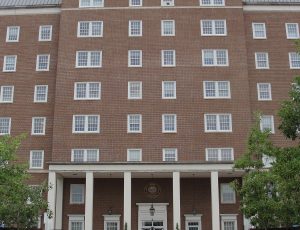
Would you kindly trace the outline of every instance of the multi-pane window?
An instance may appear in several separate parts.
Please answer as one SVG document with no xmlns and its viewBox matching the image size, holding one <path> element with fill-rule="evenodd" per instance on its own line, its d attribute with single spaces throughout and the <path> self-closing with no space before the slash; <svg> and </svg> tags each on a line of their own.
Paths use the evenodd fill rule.
<svg viewBox="0 0 300 230">
<path fill-rule="evenodd" d="M 142 99 L 142 82 L 136 81 L 132 82 L 128 82 L 128 99 Z"/>
<path fill-rule="evenodd" d="M 131 114 L 127 116 L 127 132 L 130 133 L 141 133 L 142 131 L 142 115 L 138 114 Z"/>
<path fill-rule="evenodd" d="M 79 0 L 79 7 L 83 7 L 81 8 L 88 7 L 103 7 L 104 5 L 104 0 Z"/>
<path fill-rule="evenodd" d="M 229 183 L 224 183 L 220 185 L 221 189 L 220 187 L 221 199 L 221 203 L 234 203 L 236 202 L 235 195 L 235 191 L 231 186 Z"/>
<path fill-rule="evenodd" d="M 50 57 L 50 55 L 48 54 L 43 54 L 41 55 L 37 55 L 36 71 L 49 71 Z"/>
<path fill-rule="evenodd" d="M 252 23 L 253 37 L 255 39 L 266 39 L 266 28 L 265 23 Z"/>
<path fill-rule="evenodd" d="M 237 219 L 236 215 L 223 215 L 225 214 L 221 215 L 221 230 L 237 230 Z"/>
<path fill-rule="evenodd" d="M 142 6 L 143 2 L 143 0 L 129 0 L 129 6 Z"/>
<path fill-rule="evenodd" d="M 128 53 L 128 67 L 142 67 L 142 51 L 140 50 L 129 50 Z"/>
<path fill-rule="evenodd" d="M 290 68 L 293 69 L 300 69 L 300 54 L 299 54 L 295 52 L 290 52 L 289 54 L 289 58 Z"/>
<path fill-rule="evenodd" d="M 99 160 L 99 149 L 74 149 L 72 150 L 71 161 L 74 162 L 98 162 Z"/>
<path fill-rule="evenodd" d="M 201 35 L 204 36 L 226 36 L 227 34 L 226 24 L 226 20 L 201 20 Z"/>
<path fill-rule="evenodd" d="M 163 161 L 177 161 L 177 149 L 175 148 L 164 148 L 163 151 Z"/>
<path fill-rule="evenodd" d="M 299 37 L 299 27 L 298 23 L 287 23 L 285 24 L 286 28 L 286 31 L 287 39 L 298 39 Z"/>
<path fill-rule="evenodd" d="M 0 135 L 8 135 L 10 134 L 11 126 L 11 118 L 9 117 L 0 117 Z"/>
<path fill-rule="evenodd" d="M 219 49 L 221 50 L 205 49 L 207 50 L 202 50 L 202 65 L 205 66 L 227 66 L 229 65 L 228 58 L 228 50 Z"/>
<path fill-rule="evenodd" d="M 176 66 L 176 55 L 175 50 L 162 50 L 161 53 L 162 57 L 161 58 L 161 62 L 163 63 L 161 63 L 163 67 L 172 67 Z"/>
<path fill-rule="evenodd" d="M 268 53 L 264 52 L 257 52 L 256 51 L 255 56 L 256 69 L 269 69 L 269 62 Z"/>
<path fill-rule="evenodd" d="M 7 55 L 9 56 L 4 56 L 3 71 L 4 72 L 14 72 L 16 71 L 17 57 L 16 55 Z"/>
<path fill-rule="evenodd" d="M 101 83 L 99 82 L 76 82 L 74 88 L 74 99 L 77 100 L 99 100 L 101 96 Z"/>
<path fill-rule="evenodd" d="M 162 20 L 161 23 L 161 35 L 164 36 L 175 36 L 175 20 Z"/>
<path fill-rule="evenodd" d="M 34 135 L 45 135 L 46 119 L 46 117 L 33 117 L 32 120 L 32 127 L 31 134 Z"/>
<path fill-rule="evenodd" d="M 230 88 L 230 82 L 228 81 L 205 81 L 203 82 L 204 90 L 204 98 L 208 99 L 219 98 L 229 98 L 231 97 Z"/>
<path fill-rule="evenodd" d="M 271 115 L 262 115 L 260 119 L 260 125 L 261 131 L 270 131 L 271 133 L 275 133 L 274 124 L 274 117 Z"/>
<path fill-rule="evenodd" d="M 52 39 L 52 25 L 41 25 L 39 28 L 39 41 L 51 41 Z"/>
<path fill-rule="evenodd" d="M 100 116 L 98 115 L 74 115 L 73 118 L 73 133 L 99 133 L 100 131 Z"/>
<path fill-rule="evenodd" d="M 142 149 L 128 149 L 127 152 L 127 161 L 142 161 Z"/>
<path fill-rule="evenodd" d="M 34 102 L 47 102 L 48 88 L 48 86 L 46 85 L 37 85 L 35 86 L 34 97 Z"/>
<path fill-rule="evenodd" d="M 42 150 L 33 150 L 31 151 L 30 152 L 30 169 L 43 169 L 44 165 L 44 151 Z"/>
<path fill-rule="evenodd" d="M 232 123 L 231 114 L 205 114 L 205 132 L 231 132 L 232 130 Z"/>
<path fill-rule="evenodd" d="M 20 27 L 18 26 L 8 26 L 7 29 L 6 42 L 18 42 L 19 40 Z"/>
<path fill-rule="evenodd" d="M 102 67 L 102 51 L 77 51 L 76 54 L 76 67 L 79 68 L 97 68 Z"/>
<path fill-rule="evenodd" d="M 234 156 L 233 149 L 231 148 L 207 148 L 205 149 L 206 153 L 206 161 L 232 161 L 234 160 Z"/>
<path fill-rule="evenodd" d="M 185 230 L 200 230 L 202 229 L 201 224 L 201 215 L 187 214 L 185 216 Z"/>
<path fill-rule="evenodd" d="M 14 87 L 15 86 L 1 86 L 0 89 L 0 103 L 13 103 Z"/>
<path fill-rule="evenodd" d="M 70 204 L 83 204 L 85 201 L 84 192 L 85 194 L 85 185 L 83 184 L 71 184 L 70 187 Z"/>
<path fill-rule="evenodd" d="M 166 114 L 162 115 L 162 132 L 165 133 L 176 133 L 177 131 L 177 118 L 176 114 Z"/>
<path fill-rule="evenodd" d="M 203 6 L 225 6 L 225 0 L 200 0 L 200 5 Z"/>
<path fill-rule="evenodd" d="M 269 83 L 257 83 L 258 99 L 259 100 L 263 101 L 266 100 L 272 100 L 271 88 L 271 84 Z"/>
<path fill-rule="evenodd" d="M 84 221 L 84 216 L 78 215 L 73 215 L 75 216 L 69 215 L 69 226 L 68 230 L 84 230 L 84 225 L 85 219 Z"/>
<path fill-rule="evenodd" d="M 162 84 L 162 98 L 165 99 L 176 99 L 176 81 L 163 81 Z"/>
<path fill-rule="evenodd" d="M 142 36 L 142 21 L 140 20 L 130 20 L 129 23 L 129 36 Z"/>
<path fill-rule="evenodd" d="M 120 215 L 104 215 L 104 230 L 120 230 Z"/>
<path fill-rule="evenodd" d="M 174 6 L 174 1 L 176 0 L 161 0 L 161 6 Z"/>
<path fill-rule="evenodd" d="M 78 22 L 77 35 L 79 37 L 102 37 L 103 35 L 103 21 L 80 21 L 82 22 Z"/>
</svg>

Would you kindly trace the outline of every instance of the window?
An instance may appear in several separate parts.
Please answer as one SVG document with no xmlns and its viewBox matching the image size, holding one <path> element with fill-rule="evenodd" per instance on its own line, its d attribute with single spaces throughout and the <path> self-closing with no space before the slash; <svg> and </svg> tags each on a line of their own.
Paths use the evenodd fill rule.
<svg viewBox="0 0 300 230">
<path fill-rule="evenodd" d="M 7 55 L 9 56 L 4 56 L 3 72 L 15 72 L 16 70 L 17 56 L 15 55 Z"/>
<path fill-rule="evenodd" d="M 129 50 L 128 53 L 128 67 L 142 67 L 142 51 L 140 50 Z"/>
<path fill-rule="evenodd" d="M 201 224 L 201 216 L 203 215 L 195 214 L 186 214 L 184 215 L 185 217 L 185 230 L 200 230 L 202 229 Z"/>
<path fill-rule="evenodd" d="M 38 103 L 47 102 L 48 88 L 48 86 L 46 85 L 37 85 L 35 86 L 34 97 L 34 102 Z"/>
<path fill-rule="evenodd" d="M 102 51 L 77 51 L 76 56 L 76 67 L 79 68 L 98 68 L 102 67 Z"/>
<path fill-rule="evenodd" d="M 80 21 L 82 22 L 78 22 L 77 36 L 80 37 L 102 37 L 103 35 L 103 21 Z"/>
<path fill-rule="evenodd" d="M 231 114 L 205 114 L 205 132 L 232 132 L 232 123 Z"/>
<path fill-rule="evenodd" d="M 203 6 L 225 6 L 225 0 L 200 0 L 200 5 Z"/>
<path fill-rule="evenodd" d="M 143 0 L 129 0 L 129 6 L 142 6 L 143 2 Z"/>
<path fill-rule="evenodd" d="M 140 149 L 128 149 L 127 152 L 127 161 L 142 161 L 142 150 Z"/>
<path fill-rule="evenodd" d="M 99 160 L 99 149 L 74 149 L 72 150 L 71 161 L 74 162 L 98 162 Z"/>
<path fill-rule="evenodd" d="M 36 71 L 49 71 L 50 55 L 48 54 L 44 54 L 46 55 L 37 55 Z"/>
<path fill-rule="evenodd" d="M 164 148 L 163 151 L 163 161 L 168 161 L 172 162 L 173 161 L 177 161 L 177 149 L 175 148 Z"/>
<path fill-rule="evenodd" d="M 98 115 L 74 115 L 73 118 L 73 133 L 99 133 L 100 131 L 100 116 Z"/>
<path fill-rule="evenodd" d="M 177 131 L 177 116 L 174 114 L 166 114 L 162 115 L 162 132 L 165 133 L 176 133 Z"/>
<path fill-rule="evenodd" d="M 226 24 L 226 20 L 201 20 L 201 35 L 204 36 L 226 36 L 227 34 Z"/>
<path fill-rule="evenodd" d="M 204 88 L 204 98 L 207 99 L 222 99 L 231 98 L 230 86 L 230 82 L 228 81 L 205 81 L 203 82 Z"/>
<path fill-rule="evenodd" d="M 104 0 L 79 0 L 79 6 L 80 8 L 89 7 L 103 7 L 104 5 Z"/>
<path fill-rule="evenodd" d="M 275 133 L 274 126 L 274 119 L 272 115 L 262 115 L 260 121 L 260 125 L 261 131 L 269 131 L 274 134 Z"/>
<path fill-rule="evenodd" d="M 84 194 L 85 192 L 85 185 L 83 184 L 71 184 L 70 187 L 70 204 L 84 204 L 85 200 Z"/>
<path fill-rule="evenodd" d="M 0 89 L 0 103 L 13 103 L 14 91 L 14 86 L 1 86 Z"/>
<path fill-rule="evenodd" d="M 101 83 L 99 82 L 76 82 L 74 88 L 74 100 L 100 100 L 101 96 Z"/>
<path fill-rule="evenodd" d="M 174 1 L 176 0 L 161 0 L 161 6 L 174 6 Z"/>
<path fill-rule="evenodd" d="M 120 230 L 120 215 L 103 215 L 104 217 L 104 230 Z"/>
<path fill-rule="evenodd" d="M 253 37 L 255 39 L 264 39 L 268 38 L 266 36 L 266 28 L 265 23 L 252 23 Z"/>
<path fill-rule="evenodd" d="M 165 67 L 172 67 L 176 66 L 176 57 L 175 50 L 162 50 L 162 66 Z"/>
<path fill-rule="evenodd" d="M 272 167 L 272 165 L 276 160 L 277 159 L 273 156 L 270 156 L 263 154 L 262 159 L 262 163 L 263 161 L 264 168 L 268 168 Z"/>
<path fill-rule="evenodd" d="M 221 203 L 226 204 L 231 203 L 235 203 L 236 201 L 235 196 L 235 192 L 233 188 L 231 187 L 229 183 L 222 183 L 224 184 L 220 184 L 221 190 L 220 188 L 221 192 Z"/>
<path fill-rule="evenodd" d="M 205 149 L 206 153 L 206 161 L 232 161 L 234 160 L 234 156 L 233 149 L 231 148 L 207 148 Z"/>
<path fill-rule="evenodd" d="M 129 23 L 129 36 L 142 36 L 142 21 L 140 20 L 130 20 Z"/>
<path fill-rule="evenodd" d="M 163 81 L 162 84 L 162 98 L 165 99 L 176 99 L 176 81 Z"/>
<path fill-rule="evenodd" d="M 11 118 L 9 117 L 0 117 L 0 136 L 3 135 L 8 135 L 10 134 L 11 126 Z"/>
<path fill-rule="evenodd" d="M 128 99 L 142 99 L 142 82 L 137 81 L 135 82 L 128 82 Z"/>
<path fill-rule="evenodd" d="M 8 26 L 7 29 L 6 42 L 19 42 L 19 38 L 20 28 L 19 26 Z"/>
<path fill-rule="evenodd" d="M 202 50 L 202 65 L 205 66 L 227 66 L 229 65 L 228 60 L 228 51 L 226 50 L 215 50 L 210 49 L 206 50 Z"/>
<path fill-rule="evenodd" d="M 84 216 L 80 215 L 69 215 L 69 226 L 68 230 L 84 230 L 84 225 L 85 219 L 84 221 Z"/>
<path fill-rule="evenodd" d="M 45 135 L 46 118 L 44 117 L 33 117 L 32 120 L 32 129 L 31 134 L 34 135 Z"/>
<path fill-rule="evenodd" d="M 255 55 L 256 69 L 269 69 L 269 64 L 268 53 L 264 52 L 256 52 Z"/>
<path fill-rule="evenodd" d="M 142 115 L 138 114 L 132 114 L 127 116 L 127 132 L 130 133 L 142 133 Z"/>
<path fill-rule="evenodd" d="M 227 215 L 223 214 L 222 216 L 221 214 L 221 230 L 237 230 L 237 219 L 236 215 Z"/>
<path fill-rule="evenodd" d="M 161 23 L 161 36 L 175 36 L 175 20 L 162 20 Z"/>
<path fill-rule="evenodd" d="M 39 27 L 39 41 L 51 41 L 52 39 L 52 25 L 43 25 Z"/>
<path fill-rule="evenodd" d="M 272 100 L 271 89 L 271 84 L 269 83 L 257 83 L 258 99 L 258 100 L 263 101 L 265 101 Z"/>
<path fill-rule="evenodd" d="M 44 151 L 42 150 L 33 150 L 31 151 L 30 152 L 30 169 L 43 169 L 44 165 Z"/>
<path fill-rule="evenodd" d="M 290 70 L 291 69 L 300 69 L 300 55 L 298 53 L 294 52 L 290 52 L 289 55 Z"/>
<path fill-rule="evenodd" d="M 286 31 L 287 39 L 298 39 L 299 37 L 299 28 L 298 23 L 287 23 L 285 24 L 286 28 Z"/>
</svg>

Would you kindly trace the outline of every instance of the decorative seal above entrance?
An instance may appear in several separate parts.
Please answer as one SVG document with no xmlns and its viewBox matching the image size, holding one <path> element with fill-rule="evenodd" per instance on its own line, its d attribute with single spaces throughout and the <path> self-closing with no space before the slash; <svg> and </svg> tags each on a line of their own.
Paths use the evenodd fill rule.
<svg viewBox="0 0 300 230">
<path fill-rule="evenodd" d="M 161 188 L 158 184 L 154 183 L 149 183 L 144 187 L 144 191 L 148 197 L 153 199 L 157 198 L 160 194 L 161 192 Z"/>
</svg>

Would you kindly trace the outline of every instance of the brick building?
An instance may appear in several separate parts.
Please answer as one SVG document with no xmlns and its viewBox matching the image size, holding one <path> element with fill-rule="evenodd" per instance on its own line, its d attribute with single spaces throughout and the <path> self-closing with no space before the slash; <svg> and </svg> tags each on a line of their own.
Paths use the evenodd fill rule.
<svg viewBox="0 0 300 230">
<path fill-rule="evenodd" d="M 276 128 L 279 122 L 276 112 L 280 104 L 287 96 L 293 77 L 300 72 L 300 57 L 295 51 L 294 41 L 299 38 L 300 0 L 182 0 L 0 0 L 0 135 L 28 133 L 19 151 L 19 161 L 28 162 L 32 186 L 46 180 L 54 186 L 48 193 L 49 204 L 54 213 L 54 218 L 48 219 L 41 215 L 40 229 L 84 230 L 116 230 L 165 229 L 208 230 L 239 230 L 249 228 L 239 209 L 239 200 L 228 183 L 241 176 L 242 172 L 232 171 L 233 161 L 243 154 L 247 137 L 253 118 L 252 113 L 258 110 L 262 112 L 261 129 L 271 129 L 273 141 L 280 146 L 289 145 Z"/>
</svg>

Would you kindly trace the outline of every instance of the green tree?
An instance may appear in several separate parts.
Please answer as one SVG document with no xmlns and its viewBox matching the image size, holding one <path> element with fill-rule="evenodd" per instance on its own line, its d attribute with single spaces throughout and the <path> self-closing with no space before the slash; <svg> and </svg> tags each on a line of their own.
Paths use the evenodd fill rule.
<svg viewBox="0 0 300 230">
<path fill-rule="evenodd" d="M 36 186 L 31 186 L 26 183 L 30 177 L 29 173 L 27 171 L 28 166 L 26 165 L 16 163 L 16 153 L 24 136 L 14 138 L 8 136 L 0 137 L 0 215 L 0 220 L 8 227 L 15 227 L 18 229 L 29 229 L 35 226 L 38 220 L 39 215 L 41 211 L 47 211 L 50 218 L 51 218 L 51 212 L 48 208 L 48 204 L 45 198 L 45 192 L 49 189 L 46 183 Z"/>
</svg>

